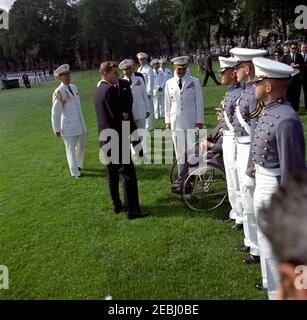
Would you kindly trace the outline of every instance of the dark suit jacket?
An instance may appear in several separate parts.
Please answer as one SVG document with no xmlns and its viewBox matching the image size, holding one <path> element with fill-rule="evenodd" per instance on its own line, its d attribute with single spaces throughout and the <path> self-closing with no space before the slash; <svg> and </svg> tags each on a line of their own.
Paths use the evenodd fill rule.
<svg viewBox="0 0 307 320">
<path fill-rule="evenodd" d="M 217 153 L 222 153 L 223 132 L 223 123 L 224 122 L 220 121 L 219 122 L 217 125 L 208 136 L 207 139 L 210 142 L 215 144 L 214 148 L 212 150 Z"/>
<path fill-rule="evenodd" d="M 209 72 L 213 70 L 212 67 L 212 57 L 208 55 L 207 55 L 205 59 L 205 63 L 204 70 L 207 72 Z"/>
<path fill-rule="evenodd" d="M 129 82 L 120 79 L 119 84 L 119 88 L 111 85 L 104 81 L 102 81 L 100 85 L 96 90 L 94 98 L 97 119 L 98 129 L 99 136 L 101 132 L 106 129 L 114 129 L 119 134 L 120 144 L 122 140 L 122 131 L 123 113 L 129 113 L 130 130 L 130 134 L 136 129 L 132 113 L 132 106 L 133 100 Z M 100 141 L 101 146 L 107 143 L 107 141 Z"/>
<path fill-rule="evenodd" d="M 300 65 L 299 69 L 301 74 L 294 77 L 301 77 L 303 75 L 304 69 L 304 60 L 301 54 L 297 53 L 295 57 L 295 59 L 294 63 Z M 286 54 L 282 57 L 281 62 L 285 63 L 289 65 L 293 62 L 290 53 Z"/>
</svg>

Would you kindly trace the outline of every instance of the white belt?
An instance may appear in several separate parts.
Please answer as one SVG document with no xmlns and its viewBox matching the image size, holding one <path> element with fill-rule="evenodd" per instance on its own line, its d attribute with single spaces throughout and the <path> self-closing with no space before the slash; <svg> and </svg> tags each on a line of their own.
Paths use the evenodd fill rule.
<svg viewBox="0 0 307 320">
<path fill-rule="evenodd" d="M 223 136 L 229 136 L 234 137 L 234 132 L 233 132 L 229 130 L 223 130 Z"/>
<path fill-rule="evenodd" d="M 236 116 L 240 124 L 249 135 L 251 131 L 251 130 L 250 126 L 245 121 L 240 111 L 239 101 L 240 99 L 238 100 L 238 104 L 236 108 Z"/>
<path fill-rule="evenodd" d="M 265 168 L 258 165 L 256 165 L 256 172 L 261 175 L 263 175 L 275 177 L 281 176 L 281 169 L 279 168 L 269 169 L 271 168 Z"/>
<path fill-rule="evenodd" d="M 236 139 L 239 144 L 247 144 L 251 142 L 251 137 L 249 136 L 244 136 L 240 137 L 237 137 Z"/>
<path fill-rule="evenodd" d="M 224 111 L 224 119 L 226 124 L 229 129 L 229 131 L 235 132 L 233 131 L 235 130 L 229 119 L 226 111 Z"/>
</svg>

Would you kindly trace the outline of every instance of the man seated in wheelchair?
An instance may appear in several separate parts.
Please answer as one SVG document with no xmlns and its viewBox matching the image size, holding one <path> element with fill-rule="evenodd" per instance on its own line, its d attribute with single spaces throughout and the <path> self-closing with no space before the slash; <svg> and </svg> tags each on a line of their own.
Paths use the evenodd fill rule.
<svg viewBox="0 0 307 320">
<path fill-rule="evenodd" d="M 179 174 L 178 179 L 174 183 L 171 188 L 171 192 L 175 193 L 180 194 L 182 182 L 184 181 L 193 170 L 197 169 L 202 166 L 206 166 L 207 162 L 213 163 L 220 167 L 223 167 L 222 151 L 223 131 L 223 112 L 222 108 L 216 108 L 216 116 L 218 123 L 211 133 L 207 137 L 207 138 L 200 141 L 199 148 L 197 148 L 193 151 L 187 151 L 185 157 L 186 161 Z"/>
</svg>

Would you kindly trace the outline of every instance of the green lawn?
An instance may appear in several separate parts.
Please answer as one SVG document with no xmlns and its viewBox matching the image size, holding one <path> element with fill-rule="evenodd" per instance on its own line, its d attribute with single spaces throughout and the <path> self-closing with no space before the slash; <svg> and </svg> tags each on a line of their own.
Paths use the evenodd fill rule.
<svg viewBox="0 0 307 320">
<path fill-rule="evenodd" d="M 93 103 L 93 95 L 99 75 L 97 70 L 73 73 L 73 81 L 79 88 L 84 113 L 88 127 L 84 179 L 76 181 L 70 177 L 66 161 L 63 142 L 53 136 L 50 121 L 51 96 L 58 83 L 52 82 L 28 90 L 24 88 L 0 92 L 0 136 L 1 154 L 0 163 L 1 173 L 0 196 L 0 265 L 6 265 L 10 272 L 10 290 L 0 290 L 0 299 L 102 299 L 110 292 L 115 299 L 266 299 L 266 294 L 257 292 L 253 285 L 260 279 L 260 266 L 246 266 L 241 262 L 245 255 L 235 252 L 235 246 L 242 243 L 242 233 L 232 232 L 227 224 L 222 222 L 228 215 L 229 208 L 227 204 L 212 214 L 195 214 L 187 210 L 176 195 L 170 194 L 169 165 L 137 166 L 137 171 L 142 209 L 151 213 L 148 219 L 128 221 L 123 214 L 117 216 L 113 213 L 108 191 L 105 167 L 99 162 L 96 119 Z M 206 112 L 206 124 L 210 130 L 215 124 L 213 108 L 218 105 L 225 92 L 225 87 L 216 87 L 210 79 L 209 85 L 205 90 Z M 197 68 L 191 67 L 193 75 Z M 164 126 L 162 120 L 158 126 Z M 307 122 L 305 114 L 302 119 Z"/>
</svg>

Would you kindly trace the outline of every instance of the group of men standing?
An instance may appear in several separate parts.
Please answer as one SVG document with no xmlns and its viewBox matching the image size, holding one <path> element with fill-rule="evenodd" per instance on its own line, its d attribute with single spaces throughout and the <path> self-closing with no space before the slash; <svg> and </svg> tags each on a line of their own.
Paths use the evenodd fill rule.
<svg viewBox="0 0 307 320">
<path fill-rule="evenodd" d="M 279 279 L 276 261 L 269 242 L 262 232 L 257 219 L 261 208 L 269 203 L 272 195 L 280 185 L 284 184 L 290 174 L 305 171 L 305 145 L 303 127 L 297 114 L 286 99 L 286 93 L 293 80 L 295 69 L 285 64 L 263 58 L 267 51 L 243 48 L 235 48 L 231 52 L 232 58 L 219 57 L 222 84 L 227 86 L 227 92 L 221 104 L 224 118 L 222 127 L 223 135 L 222 150 L 227 182 L 229 199 L 231 206 L 230 219 L 235 222 L 231 229 L 244 231 L 244 243 L 237 248 L 238 251 L 248 253 L 243 262 L 249 264 L 261 263 L 262 280 L 256 287 L 261 290 L 267 289 L 270 299 L 274 298 Z M 154 119 L 165 116 L 165 129 L 171 130 L 177 161 L 192 147 L 193 142 L 187 133 L 188 130 L 202 129 L 204 125 L 204 101 L 201 86 L 198 79 L 191 76 L 188 67 L 189 57 L 184 56 L 173 59 L 174 77 L 165 66 L 166 60 L 153 59 L 149 66 L 146 53 L 138 53 L 140 68 L 135 72 L 134 60 L 126 59 L 120 63 L 119 67 L 124 73 L 120 80 L 117 64 L 111 61 L 102 63 L 100 70 L 101 76 L 94 98 L 96 111 L 100 144 L 106 158 L 111 159 L 107 166 L 109 181 L 109 187 L 115 214 L 126 210 L 129 220 L 148 216 L 140 208 L 136 175 L 130 152 L 131 137 L 136 129 L 154 130 Z M 55 72 L 62 82 L 54 93 L 52 113 L 53 130 L 57 136 L 63 136 L 66 148 L 67 156 L 72 176 L 81 177 L 81 173 L 85 140 L 85 125 L 80 106 L 80 101 L 77 88 L 70 84 L 69 66 L 65 65 L 58 68 Z M 118 145 L 124 146 L 116 157 L 109 148 L 110 136 L 104 133 L 109 129 L 115 130 L 119 137 Z M 125 201 L 123 204 L 119 196 L 119 176 L 123 177 Z M 122 124 L 126 121 L 131 125 L 128 135 L 123 134 Z M 124 150 L 128 150 L 129 158 L 128 164 L 122 160 Z M 146 144 L 136 136 L 136 143 L 140 142 L 146 153 Z"/>
<path fill-rule="evenodd" d="M 277 268 L 277 263 L 268 241 L 258 224 L 258 218 L 261 208 L 269 204 L 273 193 L 286 182 L 289 175 L 305 171 L 305 147 L 303 127 L 297 114 L 286 99 L 286 93 L 296 73 L 293 68 L 282 63 L 263 58 L 266 52 L 262 50 L 241 48 L 235 48 L 230 51 L 233 57 L 229 58 L 220 57 L 222 84 L 228 85 L 227 93 L 222 103 L 224 111 L 223 156 L 228 187 L 229 198 L 232 209 L 229 217 L 236 222 L 231 228 L 237 230 L 244 229 L 244 244 L 237 247 L 237 251 L 249 253 L 243 262 L 249 265 L 261 262 L 262 281 L 255 286 L 260 290 L 267 289 L 269 298 L 273 300 L 280 280 Z"/>
</svg>

